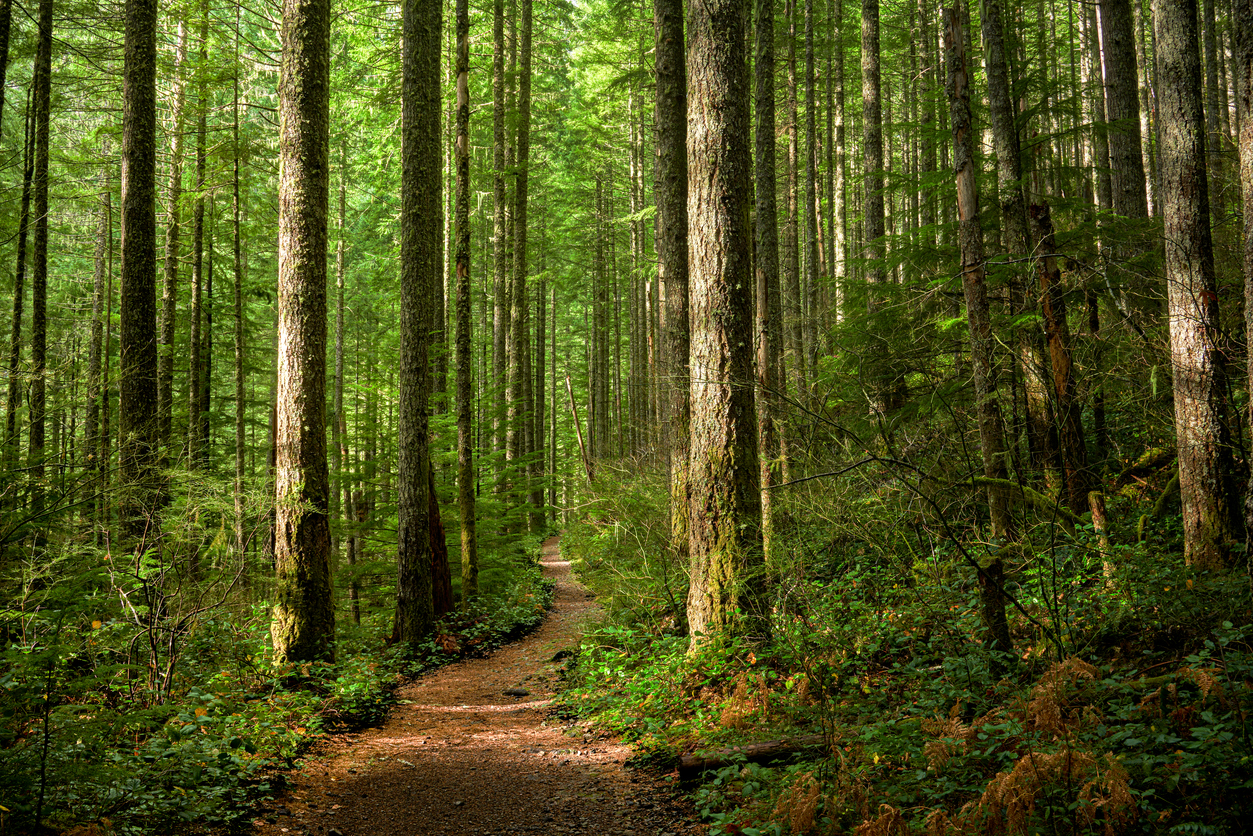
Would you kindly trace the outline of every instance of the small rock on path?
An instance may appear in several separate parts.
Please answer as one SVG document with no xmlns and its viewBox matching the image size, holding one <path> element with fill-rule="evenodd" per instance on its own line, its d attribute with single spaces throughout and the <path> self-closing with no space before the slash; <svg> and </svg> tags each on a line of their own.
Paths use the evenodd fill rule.
<svg viewBox="0 0 1253 836">
<path fill-rule="evenodd" d="M 333 737 L 294 774 L 285 796 L 253 822 L 256 836 L 287 833 L 319 836 L 423 836 L 509 836 L 532 833 L 561 836 L 688 836 L 704 832 L 674 790 L 644 773 L 633 773 L 624 767 L 630 748 L 614 740 L 589 737 L 583 732 L 572 738 L 546 710 L 557 687 L 562 652 L 577 648 L 581 627 L 598 609 L 589 593 L 570 578 L 569 564 L 559 558 L 556 536 L 544 542 L 541 561 L 545 573 L 556 580 L 554 607 L 538 631 L 483 658 L 452 664 L 402 687 L 388 721 L 379 728 Z"/>
</svg>

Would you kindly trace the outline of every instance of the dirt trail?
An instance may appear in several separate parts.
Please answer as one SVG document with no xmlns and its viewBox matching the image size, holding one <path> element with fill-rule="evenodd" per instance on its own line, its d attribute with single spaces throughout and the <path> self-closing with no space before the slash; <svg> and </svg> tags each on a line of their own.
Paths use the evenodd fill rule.
<svg viewBox="0 0 1253 836">
<path fill-rule="evenodd" d="M 582 623 L 597 609 L 589 593 L 570 578 L 569 565 L 560 559 L 555 536 L 544 543 L 541 561 L 545 573 L 557 582 L 554 608 L 538 631 L 490 656 L 445 667 L 399 689 L 399 703 L 383 726 L 356 734 L 336 736 L 304 763 L 284 797 L 254 821 L 254 833 L 264 835 L 287 833 L 315 836 L 496 836 L 527 833 L 623 836 L 683 836 L 703 832 L 668 787 L 643 773 L 633 773 L 623 766 L 630 749 L 614 740 L 603 740 L 567 734 L 562 722 L 548 713 L 561 662 L 552 660 L 559 651 L 576 649 Z M 506 689 L 523 689 L 527 695 L 505 696 Z"/>
</svg>

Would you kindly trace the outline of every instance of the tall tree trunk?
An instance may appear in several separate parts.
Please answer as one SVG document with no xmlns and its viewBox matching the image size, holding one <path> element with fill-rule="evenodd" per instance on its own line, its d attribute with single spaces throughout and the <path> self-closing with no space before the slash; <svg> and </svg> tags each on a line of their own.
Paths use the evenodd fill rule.
<svg viewBox="0 0 1253 836">
<path fill-rule="evenodd" d="M 1138 80 L 1136 68 L 1135 40 L 1130 0 L 1099 0 L 1105 83 L 1105 102 L 1110 160 L 1112 208 L 1115 215 L 1134 220 L 1147 218 L 1146 184 L 1140 134 Z M 1144 285 L 1137 271 L 1123 268 L 1139 254 L 1153 251 L 1154 243 L 1144 239 L 1143 232 L 1133 226 L 1126 230 L 1115 230 L 1110 237 L 1115 263 L 1122 275 L 1125 295 L 1134 309 L 1151 314 L 1159 308 L 1159 288 Z"/>
<path fill-rule="evenodd" d="M 1242 249 L 1244 281 L 1244 319 L 1246 344 L 1253 344 L 1253 0 L 1233 0 L 1232 23 L 1235 32 L 1233 63 L 1233 74 L 1237 79 L 1239 127 L 1239 150 L 1243 219 Z M 1244 521 L 1246 537 L 1253 535 L 1253 491 L 1248 491 L 1245 496 Z M 1253 392 L 1253 352 L 1248 352 L 1246 359 L 1246 381 L 1249 392 Z M 1253 438 L 1253 397 L 1248 402 L 1246 420 Z"/>
<path fill-rule="evenodd" d="M 885 238 L 883 123 L 883 106 L 881 86 L 880 25 L 880 0 L 863 0 L 861 27 L 861 61 L 863 118 L 864 190 L 863 255 L 866 260 L 865 277 L 869 286 L 867 296 L 870 313 L 878 316 L 882 311 L 882 289 L 874 286 L 886 284 L 888 278 L 883 265 L 887 254 Z M 868 362 L 874 409 L 881 413 L 891 412 L 901 405 L 902 392 L 886 355 L 889 347 L 885 341 Z"/>
<path fill-rule="evenodd" d="M 680 560 L 686 556 L 689 542 L 687 485 L 690 409 L 689 357 L 690 343 L 689 321 L 688 176 L 687 135 L 687 81 L 684 34 L 684 3 L 680 0 L 654 0 L 654 11 L 656 96 L 655 101 L 656 145 L 654 180 L 657 224 L 655 242 L 658 258 L 658 278 L 665 288 L 664 332 L 662 337 L 665 368 L 658 376 L 666 381 L 661 393 L 664 399 L 669 460 L 670 542 Z"/>
<path fill-rule="evenodd" d="M 1154 117 L 1152 104 L 1155 99 L 1150 82 L 1152 76 L 1145 46 L 1146 32 L 1151 29 L 1151 25 L 1146 26 L 1143 0 L 1136 0 L 1132 3 L 1136 49 L 1138 103 L 1143 167 L 1146 175 L 1146 209 L 1149 216 L 1159 215 L 1158 205 L 1156 164 L 1154 154 L 1154 145 L 1150 140 Z"/>
<path fill-rule="evenodd" d="M 932 27 L 933 10 L 925 0 L 919 0 L 918 14 L 919 20 L 919 37 L 923 45 L 921 56 L 922 64 L 920 89 L 923 98 L 921 122 L 921 174 L 924 179 L 937 171 L 936 106 L 934 95 L 939 86 L 935 40 Z M 923 190 L 920 203 L 920 222 L 925 231 L 922 246 L 929 250 L 937 241 L 933 226 L 937 223 L 936 210 L 936 195 L 934 187 Z"/>
<path fill-rule="evenodd" d="M 1061 273 L 1054 253 L 1058 250 L 1048 204 L 1038 204 L 1031 207 L 1032 236 L 1038 243 L 1040 253 L 1035 259 L 1044 325 L 1054 383 L 1053 394 L 1055 401 L 1064 478 L 1066 504 L 1076 515 L 1089 510 L 1088 495 L 1093 486 L 1087 466 L 1086 447 L 1081 419 L 1082 405 L 1077 395 L 1077 385 L 1074 378 L 1071 343 L 1064 292 L 1061 283 Z"/>
<path fill-rule="evenodd" d="M 493 289 L 492 376 L 489 391 L 493 392 L 493 446 L 498 452 L 504 449 L 506 428 L 505 407 L 507 372 L 507 338 L 509 326 L 507 235 L 506 142 L 505 122 L 506 114 L 506 99 L 504 13 L 504 0 L 494 0 L 493 11 L 493 236 Z M 503 488 L 500 459 L 496 458 L 497 490 Z"/>
<path fill-rule="evenodd" d="M 756 126 L 755 210 L 756 360 L 756 399 L 759 445 L 763 554 L 770 558 L 774 536 L 774 487 L 781 482 L 779 441 L 776 426 L 778 382 L 776 376 L 778 365 L 777 323 L 779 272 L 776 184 L 776 157 L 774 15 L 774 0 L 756 0 L 755 35 L 755 104 Z"/>
<path fill-rule="evenodd" d="M 1219 87 L 1219 40 L 1216 30 L 1215 0 L 1205 0 L 1201 3 L 1203 19 L 1202 44 L 1204 52 L 1205 121 L 1208 177 L 1211 182 L 1218 185 L 1210 191 L 1210 209 L 1215 225 L 1220 224 L 1225 214 L 1222 185 L 1224 181 L 1223 171 L 1224 153 L 1220 111 L 1227 108 L 1225 86 Z"/>
<path fill-rule="evenodd" d="M 456 284 L 455 295 L 456 317 L 456 417 L 458 436 L 458 499 L 461 521 L 461 591 L 463 604 L 478 596 L 478 562 L 474 471 L 473 396 L 471 329 L 469 195 L 471 189 L 469 140 L 469 23 L 468 0 L 456 0 L 456 202 L 455 215 L 456 237 Z"/>
<path fill-rule="evenodd" d="M 240 183 L 240 83 L 239 42 L 241 10 L 237 4 L 234 46 L 235 55 L 233 80 L 232 145 L 233 171 L 232 184 L 233 284 L 234 320 L 235 463 L 234 500 L 236 549 L 241 556 L 245 551 L 244 505 L 243 490 L 245 467 L 245 422 L 246 410 L 245 399 L 244 344 L 242 231 Z"/>
<path fill-rule="evenodd" d="M 529 355 L 529 319 L 527 283 L 527 203 L 529 178 L 530 120 L 531 2 L 522 0 L 522 17 L 519 44 L 518 108 L 516 129 L 515 186 L 514 190 L 512 279 L 510 293 L 510 331 L 508 343 L 508 360 L 507 431 L 506 456 L 516 481 L 515 502 L 530 496 L 527 481 L 527 425 L 532 419 L 526 396 L 527 366 L 526 359 Z"/>
<path fill-rule="evenodd" d="M 1081 67 L 1085 92 L 1085 118 L 1093 127 L 1089 134 L 1091 143 L 1090 164 L 1094 166 L 1095 195 L 1098 208 L 1103 214 L 1112 208 L 1112 186 L 1110 176 L 1110 162 L 1103 79 L 1099 14 L 1095 7 L 1085 4 L 1080 7 L 1085 40 Z"/>
<path fill-rule="evenodd" d="M 35 221 L 32 251 L 32 303 L 31 336 L 32 375 L 30 401 L 30 423 L 29 458 L 32 482 L 32 514 L 38 519 L 43 511 L 45 443 L 47 348 L 47 300 L 49 213 L 49 174 L 52 46 L 53 42 L 53 0 L 38 0 L 38 37 L 34 77 L 34 156 L 32 184 Z"/>
<path fill-rule="evenodd" d="M 102 353 L 104 349 L 105 311 L 105 297 L 108 268 L 108 238 L 110 231 L 105 201 L 108 191 L 109 176 L 106 169 L 104 189 L 100 194 L 100 209 L 94 258 L 92 305 L 88 367 L 88 399 L 84 437 L 86 452 L 85 514 L 92 527 L 97 546 L 102 542 L 104 478 L 107 469 L 103 454 L 100 428 L 103 381 Z M 101 155 L 107 158 L 107 141 Z"/>
<path fill-rule="evenodd" d="M 813 0 L 805 0 L 805 125 L 806 139 L 804 196 L 805 212 L 805 249 L 803 294 L 801 299 L 802 347 L 805 369 L 812 370 L 816 355 L 816 291 L 819 280 L 819 239 L 818 167 L 820 152 L 816 121 L 816 78 Z M 798 400 L 807 407 L 811 406 L 812 392 L 798 392 Z"/>
<path fill-rule="evenodd" d="M 173 375 L 174 344 L 176 323 L 177 287 L 179 270 L 184 143 L 185 91 L 185 77 L 187 61 L 187 41 L 186 24 L 182 19 L 178 20 L 175 75 L 171 107 L 171 156 L 169 185 L 166 192 L 167 220 L 164 247 L 164 272 L 159 327 L 157 402 L 159 443 L 162 455 L 167 456 L 172 433 Z"/>
<path fill-rule="evenodd" d="M 1009 59 L 1001 0 L 990 0 L 982 6 L 982 25 L 988 86 L 989 114 L 996 154 L 998 189 L 1003 244 L 1011 260 L 1025 259 L 1031 254 L 1031 247 L 1023 188 L 1020 139 L 1015 122 L 1016 111 L 1009 73 Z M 1023 377 L 1027 403 L 1027 435 L 1033 461 L 1054 478 L 1060 466 L 1056 432 L 1050 406 L 1046 356 L 1042 349 L 1040 335 L 1033 323 L 1017 327 L 1016 341 Z M 1031 303 L 1033 296 L 1026 291 L 1023 270 L 1012 267 L 1011 292 L 1015 316 L 1024 317 L 1034 312 Z"/>
<path fill-rule="evenodd" d="M 352 525 L 352 519 L 344 510 L 350 502 L 342 496 L 352 490 L 344 476 L 347 462 L 343 416 L 344 407 L 345 339 L 345 320 L 344 316 L 347 243 L 347 182 L 349 175 L 346 138 L 341 137 L 339 166 L 338 213 L 335 272 L 334 381 L 330 414 L 331 428 L 331 467 L 330 506 L 333 562 L 338 559 L 344 531 Z M 342 529 L 337 534 L 335 525 L 337 521 L 342 521 Z"/>
<path fill-rule="evenodd" d="M 744 37 L 744 5 L 736 0 L 692 0 L 689 28 L 689 88 L 691 99 L 688 160 L 691 284 L 691 441 L 689 478 L 691 583 L 686 614 L 694 637 L 710 637 L 727 633 L 759 635 L 768 630 L 763 575 L 759 473 L 753 388 L 752 295 L 744 292 L 751 275 L 749 212 L 749 84 L 742 48 Z"/>
<path fill-rule="evenodd" d="M 1229 431 L 1226 419 L 1226 375 L 1219 340 L 1219 309 L 1210 230 L 1200 63 L 1199 59 L 1196 0 L 1156 0 L 1155 25 L 1162 85 L 1159 90 L 1160 132 L 1159 139 L 1176 431 L 1186 563 L 1201 569 L 1228 565 L 1239 525 Z"/>
<path fill-rule="evenodd" d="M 276 520 L 275 562 L 277 577 L 272 627 L 275 660 L 278 664 L 334 658 L 334 614 L 329 560 L 328 481 L 325 425 L 326 303 L 330 54 L 329 45 L 331 10 L 329 0 L 284 0 L 282 19 L 282 59 L 279 95 L 280 143 L 279 224 L 279 328 L 275 478 Z"/>
<path fill-rule="evenodd" d="M 945 13 L 945 46 L 947 69 L 947 84 L 954 151 L 963 285 L 970 336 L 970 348 L 984 475 L 994 481 L 987 487 L 992 538 L 1008 538 L 1013 536 L 1008 497 L 999 483 L 1004 483 L 1006 467 L 990 315 L 984 269 L 983 234 L 978 215 L 978 193 L 973 150 L 974 142 L 969 89 L 970 83 L 959 1 Z M 1008 651 L 1012 648 L 1006 617 L 1003 586 L 1004 570 L 999 553 L 992 552 L 979 563 L 980 598 L 987 636 L 985 642 L 990 649 Z"/>
<path fill-rule="evenodd" d="M 207 238 L 207 262 L 203 309 L 203 324 L 201 338 L 201 371 L 199 385 L 200 402 L 199 407 L 198 457 L 197 466 L 202 469 L 207 465 L 211 452 L 211 416 L 213 341 L 213 278 L 214 256 L 213 240 L 214 232 L 214 210 L 212 196 L 208 207 L 210 220 Z"/>
<path fill-rule="evenodd" d="M 800 152 L 797 63 L 797 0 L 785 0 L 785 13 L 788 22 L 787 45 L 787 113 L 786 214 L 783 225 L 782 260 L 782 274 L 784 321 L 786 340 L 785 356 L 789 375 L 795 388 L 797 401 L 803 402 L 808 388 L 803 341 L 802 317 L 800 238 L 799 226 L 801 201 L 799 180 Z"/>
<path fill-rule="evenodd" d="M 122 492 L 119 501 L 122 530 L 127 546 L 141 549 L 156 537 L 155 504 L 159 490 L 158 457 L 158 425 L 151 406 L 157 402 L 157 345 L 155 283 L 156 31 L 157 0 L 126 0 L 123 92 L 121 274 L 119 445 Z"/>
<path fill-rule="evenodd" d="M 18 425 L 18 412 L 23 391 L 21 368 L 22 330 L 27 257 L 26 253 L 29 230 L 31 188 L 33 175 L 34 147 L 34 113 L 31 104 L 32 96 L 28 96 L 24 125 L 23 150 L 23 176 L 17 240 L 10 350 L 8 370 L 8 389 L 6 403 L 6 424 L 4 458 L 4 470 L 14 474 L 18 465 L 20 442 L 20 431 Z M 17 497 L 13 496 L 13 504 L 17 505 Z"/>
<path fill-rule="evenodd" d="M 7 66 L 9 57 L 12 9 L 12 0 L 0 0 L 0 117 L 3 116 L 5 97 L 5 86 L 7 75 Z M 0 136 L 2 136 L 2 122 L 0 122 Z"/>
<path fill-rule="evenodd" d="M 189 469 L 198 465 L 202 440 L 199 435 L 201 427 L 201 382 L 203 374 L 202 337 L 204 314 L 203 308 L 205 251 L 205 202 L 207 151 L 207 111 L 208 107 L 207 86 L 204 69 L 207 63 L 208 9 L 205 3 L 202 7 L 203 17 L 200 30 L 200 54 L 201 72 L 198 84 L 196 155 L 196 192 L 193 216 L 192 286 L 191 293 L 188 394 L 187 460 Z"/>
<path fill-rule="evenodd" d="M 1109 138 L 1113 207 L 1118 214 L 1131 218 L 1147 218 L 1147 206 L 1138 109 L 1139 103 L 1134 30 L 1130 0 L 1099 0 L 1105 75 L 1105 94 L 1106 116 L 1110 126 Z"/>
<path fill-rule="evenodd" d="M 440 105 L 441 95 L 439 70 L 442 18 L 441 2 L 410 0 L 404 4 L 403 74 L 401 249 L 401 340 L 399 418 L 398 577 L 394 642 L 412 644 L 430 635 L 434 627 L 434 583 L 432 556 L 432 527 L 436 522 L 430 514 L 430 458 L 427 407 L 430 389 L 429 351 L 434 287 L 443 275 L 439 218 L 441 211 Z"/>
<path fill-rule="evenodd" d="M 106 175 L 105 189 L 103 200 L 107 231 L 106 280 L 102 368 L 100 467 L 101 506 L 100 512 L 103 528 L 103 539 L 108 543 L 111 529 L 110 487 L 112 482 L 111 393 L 112 322 L 113 302 L 113 266 L 114 250 L 113 221 L 110 178 Z"/>
<path fill-rule="evenodd" d="M 835 79 L 835 99 L 833 132 L 835 149 L 834 172 L 834 227 L 833 250 L 835 293 L 834 311 L 837 322 L 845 313 L 843 308 L 850 271 L 847 262 L 847 161 L 845 67 L 845 60 L 842 42 L 844 34 L 844 0 L 831 0 L 834 19 L 833 28 L 830 36 L 835 43 L 832 72 Z"/>
<path fill-rule="evenodd" d="M 539 283 L 536 292 L 535 308 L 537 316 L 535 333 L 536 339 L 532 372 L 533 388 L 530 400 L 533 405 L 531 464 L 531 481 L 532 530 L 538 532 L 545 528 L 548 513 L 543 482 L 547 477 L 545 448 L 545 431 L 546 421 L 545 398 L 547 306 L 547 282 L 544 232 L 547 223 L 540 225 Z"/>
</svg>

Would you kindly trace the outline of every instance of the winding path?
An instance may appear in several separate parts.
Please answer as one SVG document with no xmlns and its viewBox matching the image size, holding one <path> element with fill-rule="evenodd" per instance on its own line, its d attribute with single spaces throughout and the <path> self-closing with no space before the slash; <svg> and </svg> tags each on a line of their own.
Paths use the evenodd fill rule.
<svg viewBox="0 0 1253 836">
<path fill-rule="evenodd" d="M 316 836 L 485 836 L 532 833 L 607 836 L 683 836 L 704 832 L 669 787 L 644 773 L 633 773 L 623 766 L 630 749 L 615 741 L 590 737 L 582 725 L 565 725 L 546 710 L 556 689 L 560 651 L 576 649 L 583 623 L 597 611 L 589 592 L 570 578 L 569 563 L 560 559 L 556 536 L 544 543 L 541 561 L 545 573 L 557 581 L 554 608 L 536 632 L 483 658 L 450 665 L 400 688 L 398 704 L 382 727 L 336 737 L 293 775 L 286 795 L 253 823 L 257 836 L 286 833 Z M 527 692 L 518 696 L 505 695 L 506 690 Z"/>
</svg>

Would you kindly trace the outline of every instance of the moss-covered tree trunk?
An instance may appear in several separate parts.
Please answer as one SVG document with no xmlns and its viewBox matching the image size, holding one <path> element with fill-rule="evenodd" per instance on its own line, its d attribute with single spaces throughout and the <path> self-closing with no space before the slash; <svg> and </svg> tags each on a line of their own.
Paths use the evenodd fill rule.
<svg viewBox="0 0 1253 836">
<path fill-rule="evenodd" d="M 430 459 L 427 407 L 430 385 L 429 350 L 434 289 L 442 274 L 440 223 L 440 89 L 439 66 L 443 5 L 437 0 L 405 0 L 403 16 L 403 69 L 400 324 L 398 514 L 398 564 L 397 603 L 393 639 L 399 643 L 413 643 L 429 635 L 434 625 L 433 575 L 431 562 Z"/>
<path fill-rule="evenodd" d="M 279 97 L 280 133 L 278 331 L 275 460 L 275 562 L 277 578 L 272 626 L 275 661 L 281 663 L 333 658 L 335 621 L 332 598 L 328 512 L 329 487 L 325 424 L 327 229 L 329 189 L 329 70 L 330 0 L 284 0 L 282 16 L 282 58 Z"/>
<path fill-rule="evenodd" d="M 696 639 L 728 633 L 759 634 L 766 629 L 756 422 L 753 392 L 753 353 L 749 202 L 749 84 L 742 47 L 745 27 L 744 4 L 738 0 L 695 0 L 690 4 L 689 49 L 688 191 L 691 347 L 690 356 L 691 406 L 689 473 L 690 585 L 687 610 L 690 627 Z"/>
<path fill-rule="evenodd" d="M 126 0 L 123 94 L 121 257 L 119 448 L 122 491 L 119 502 L 122 531 L 127 547 L 143 547 L 155 534 L 155 504 L 158 493 L 158 427 L 153 406 L 157 401 L 157 344 L 155 287 L 156 35 L 157 0 Z"/>
<path fill-rule="evenodd" d="M 456 183 L 455 221 L 456 257 L 455 315 L 456 415 L 458 438 L 458 501 L 461 519 L 461 589 L 463 603 L 478 595 L 478 566 L 474 472 L 474 402 L 471 337 L 469 197 L 470 193 L 469 103 L 469 23 L 468 0 L 457 0 L 456 5 Z"/>
</svg>

